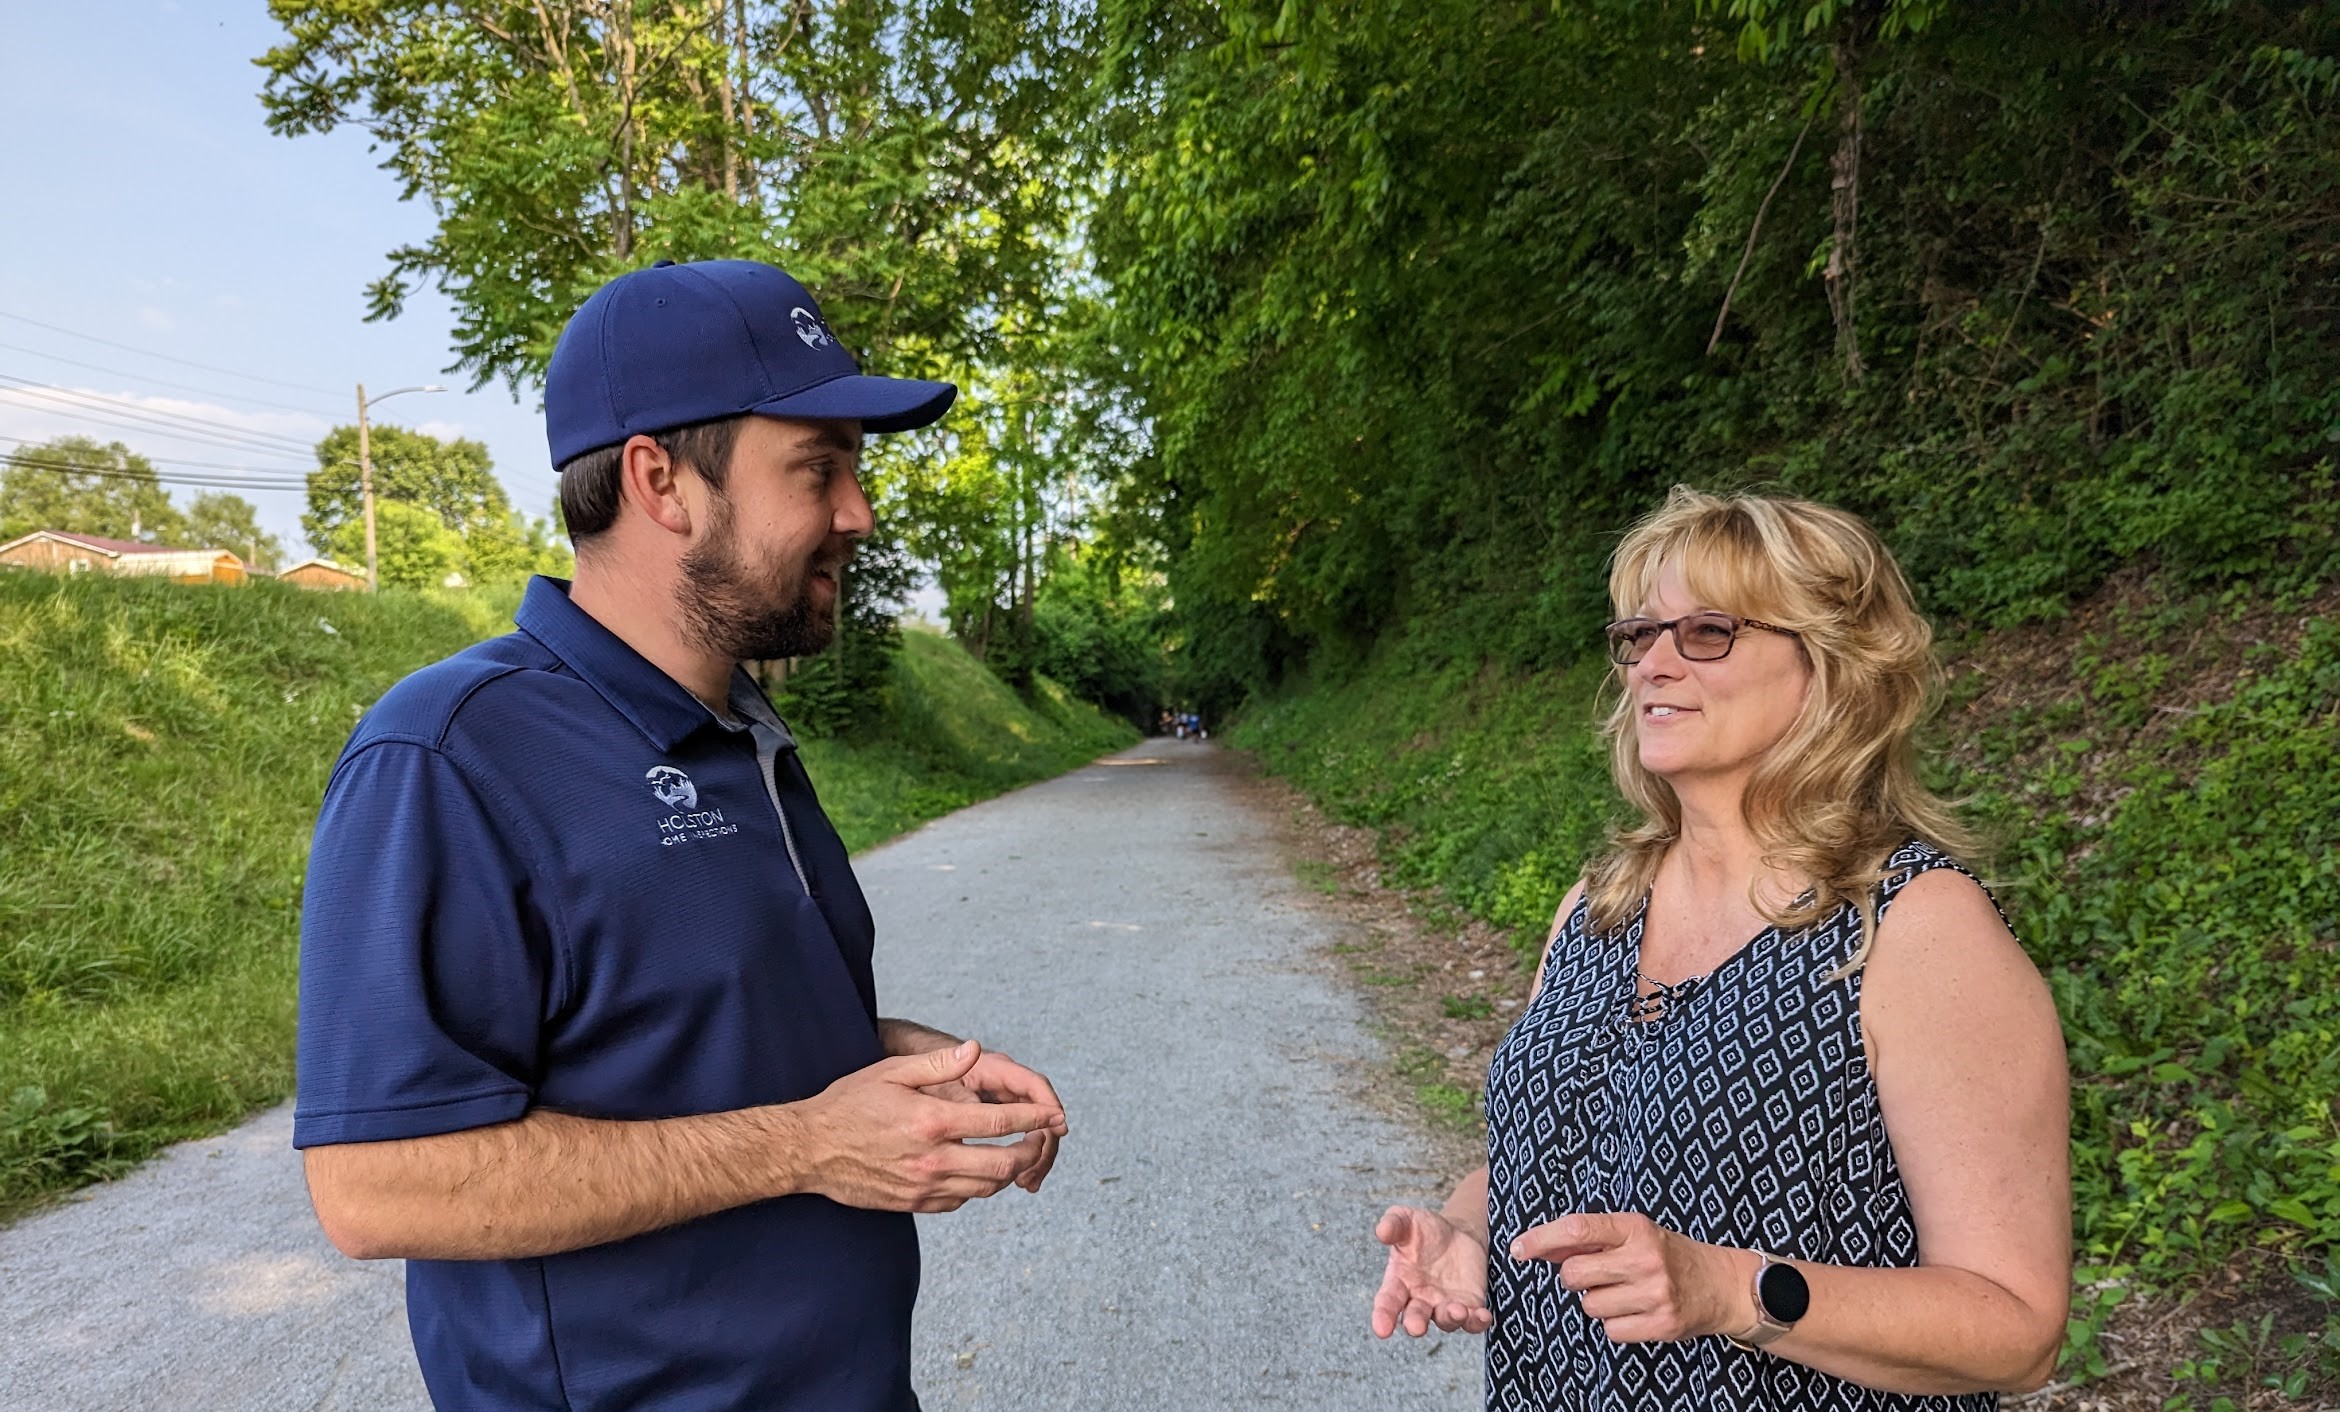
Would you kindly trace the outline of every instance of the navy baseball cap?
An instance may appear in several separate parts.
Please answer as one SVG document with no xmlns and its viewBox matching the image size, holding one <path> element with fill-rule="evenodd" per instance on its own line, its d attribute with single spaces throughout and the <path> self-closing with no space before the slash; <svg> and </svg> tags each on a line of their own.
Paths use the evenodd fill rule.
<svg viewBox="0 0 2340 1412">
<path fill-rule="evenodd" d="M 928 425 L 946 413 L 958 391 L 952 383 L 862 375 L 802 285 L 772 264 L 724 260 L 679 264 L 667 261 L 619 276 L 596 291 L 569 320 L 556 345 L 547 372 L 544 397 L 551 460 L 556 468 L 589 451 L 618 444 L 631 436 L 739 414 L 858 420 L 866 433 L 896 432 Z"/>
</svg>

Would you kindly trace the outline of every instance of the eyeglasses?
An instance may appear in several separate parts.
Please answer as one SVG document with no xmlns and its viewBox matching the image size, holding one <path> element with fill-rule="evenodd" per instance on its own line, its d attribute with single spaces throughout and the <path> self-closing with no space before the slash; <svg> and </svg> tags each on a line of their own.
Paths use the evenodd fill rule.
<svg viewBox="0 0 2340 1412">
<path fill-rule="evenodd" d="M 1752 627 L 1796 638 L 1795 631 L 1754 619 L 1716 612 L 1704 612 L 1670 620 L 1628 618 L 1609 624 L 1605 631 L 1610 656 L 1617 665 L 1637 665 L 1655 646 L 1661 635 L 1672 630 L 1680 657 L 1693 661 L 1714 661 L 1727 657 L 1741 632 Z"/>
</svg>

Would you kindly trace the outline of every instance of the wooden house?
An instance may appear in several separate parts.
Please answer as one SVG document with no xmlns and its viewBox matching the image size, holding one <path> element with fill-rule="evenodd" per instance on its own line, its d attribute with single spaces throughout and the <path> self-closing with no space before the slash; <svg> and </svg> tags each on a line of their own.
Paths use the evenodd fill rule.
<svg viewBox="0 0 2340 1412">
<path fill-rule="evenodd" d="M 227 550 L 174 547 L 48 530 L 38 530 L 0 545 L 0 565 L 69 574 L 90 572 L 123 577 L 163 577 L 179 583 L 244 583 L 250 574 L 240 557 Z"/>
<path fill-rule="evenodd" d="M 342 566 L 325 559 L 313 557 L 280 571 L 276 576 L 280 581 L 311 589 L 338 590 L 363 590 L 367 587 L 365 572 Z"/>
</svg>

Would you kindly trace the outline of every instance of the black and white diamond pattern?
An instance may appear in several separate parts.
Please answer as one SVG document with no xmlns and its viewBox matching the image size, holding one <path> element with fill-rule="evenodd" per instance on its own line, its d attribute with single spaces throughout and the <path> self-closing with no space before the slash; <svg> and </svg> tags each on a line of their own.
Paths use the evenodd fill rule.
<svg viewBox="0 0 2340 1412">
<path fill-rule="evenodd" d="M 1762 1352 L 1743 1352 L 1717 1337 L 1662 1344 L 1612 1344 L 1547 1262 L 1514 1262 L 1503 1253 L 1521 1231 L 1577 1210 L 1635 1212 L 1700 1241 L 1829 1264 L 1908 1268 L 1919 1261 L 1915 1226 L 1883 1124 L 1859 1031 L 1859 975 L 1830 979 L 1859 944 L 1859 912 L 1850 905 L 1803 933 L 1763 932 L 1651 1023 L 1626 1020 L 1644 918 L 1593 936 L 1580 903 L 1551 951 L 1540 994 L 1494 1054 L 1488 1078 L 1492 1329 L 1487 1337 L 1486 1406 L 1494 1412 L 1617 1412 L 1677 1408 L 1745 1412 L 1979 1412 L 1998 1407 L 1996 1395 L 1916 1396 L 1879 1392 Z M 1958 863 L 1915 840 L 1889 859 L 1879 915 L 1911 877 Z"/>
</svg>

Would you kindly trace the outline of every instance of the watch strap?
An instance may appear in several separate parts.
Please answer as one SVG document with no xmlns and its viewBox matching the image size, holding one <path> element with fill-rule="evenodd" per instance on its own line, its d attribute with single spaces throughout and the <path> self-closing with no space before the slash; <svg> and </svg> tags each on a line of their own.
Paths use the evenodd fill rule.
<svg viewBox="0 0 2340 1412">
<path fill-rule="evenodd" d="M 1745 1351 L 1756 1351 L 1791 1331 L 1793 1324 L 1775 1319 L 1763 1301 L 1762 1286 L 1764 1274 L 1772 1265 L 1784 1263 L 1766 1253 L 1758 1251 L 1759 1262 L 1753 1280 L 1752 1294 L 1757 1317 L 1753 1325 L 1739 1334 L 1725 1336 L 1728 1342 Z"/>
</svg>

